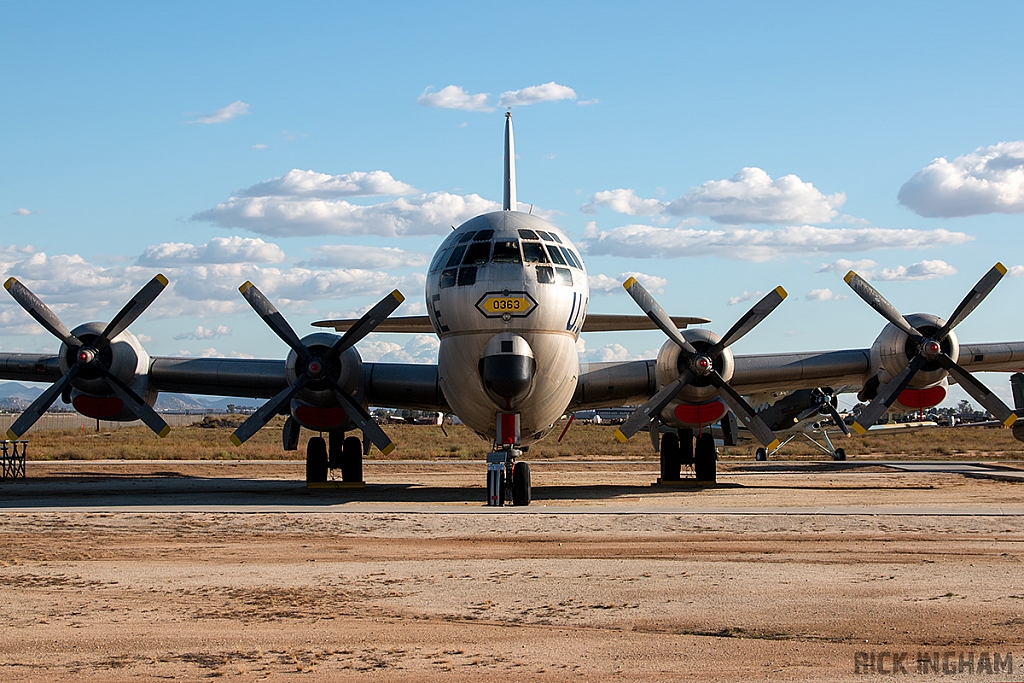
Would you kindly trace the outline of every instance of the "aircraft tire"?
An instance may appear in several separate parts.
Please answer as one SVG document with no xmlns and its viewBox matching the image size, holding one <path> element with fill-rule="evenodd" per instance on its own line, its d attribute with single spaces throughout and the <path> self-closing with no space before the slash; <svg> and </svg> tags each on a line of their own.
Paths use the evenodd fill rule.
<svg viewBox="0 0 1024 683">
<path fill-rule="evenodd" d="M 678 481 L 680 478 L 680 455 L 679 440 L 677 435 L 673 433 L 668 433 L 663 436 L 660 446 L 660 459 L 661 481 Z"/>
<path fill-rule="evenodd" d="M 759 462 L 767 461 L 769 456 L 766 449 L 762 447 L 758 447 L 755 452 L 755 460 Z"/>
<path fill-rule="evenodd" d="M 327 482 L 328 466 L 327 448 L 325 440 L 321 437 L 311 437 L 307 443 L 306 464 L 306 482 Z"/>
<path fill-rule="evenodd" d="M 355 436 L 351 436 L 344 439 L 341 458 L 342 478 L 344 482 L 363 482 L 362 463 L 362 445 L 360 439 Z"/>
<path fill-rule="evenodd" d="M 513 467 L 512 478 L 512 501 L 514 506 L 528 506 L 531 501 L 531 482 L 530 469 L 528 463 L 522 462 L 516 462 Z"/>
<path fill-rule="evenodd" d="M 836 461 L 846 461 L 846 453 L 844 448 L 839 448 L 835 450 L 833 458 Z"/>
<path fill-rule="evenodd" d="M 705 483 L 716 483 L 716 464 L 717 454 L 712 433 L 704 433 L 697 437 L 695 450 L 694 465 L 694 469 L 697 481 Z"/>
</svg>

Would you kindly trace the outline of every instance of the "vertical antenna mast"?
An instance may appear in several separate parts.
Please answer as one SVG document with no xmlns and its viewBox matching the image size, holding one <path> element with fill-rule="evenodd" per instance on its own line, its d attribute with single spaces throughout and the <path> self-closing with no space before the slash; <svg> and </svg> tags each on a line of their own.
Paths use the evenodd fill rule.
<svg viewBox="0 0 1024 683">
<path fill-rule="evenodd" d="M 504 179 L 503 210 L 518 210 L 516 194 L 515 161 L 514 143 L 513 134 L 511 109 L 506 114 L 505 139 L 504 162 Z"/>
</svg>

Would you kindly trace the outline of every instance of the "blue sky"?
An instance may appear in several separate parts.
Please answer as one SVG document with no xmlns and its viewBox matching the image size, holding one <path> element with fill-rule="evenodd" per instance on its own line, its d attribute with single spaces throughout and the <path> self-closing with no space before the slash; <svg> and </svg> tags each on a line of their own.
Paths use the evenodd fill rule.
<svg viewBox="0 0 1024 683">
<path fill-rule="evenodd" d="M 501 200 L 502 103 L 514 103 L 520 200 L 565 229 L 583 249 L 595 286 L 591 311 L 633 313 L 635 306 L 615 282 L 636 272 L 673 314 L 707 316 L 720 333 L 744 312 L 747 298 L 783 284 L 791 298 L 734 349 L 739 353 L 869 346 L 883 319 L 850 294 L 841 279 L 850 261 L 903 312 L 928 311 L 945 317 L 993 262 L 1011 266 L 1011 275 L 958 330 L 962 342 L 1024 339 L 1024 323 L 1013 312 L 1024 291 L 1024 247 L 1015 240 L 1024 214 L 1024 131 L 1021 124 L 1024 8 L 1017 3 L 772 3 L 660 4 L 564 3 L 469 4 L 209 3 L 182 4 L 1 2 L 0 271 L 23 280 L 70 324 L 109 317 L 155 272 L 166 272 L 173 285 L 133 327 L 152 354 L 283 356 L 284 348 L 233 289 L 250 278 L 274 300 L 299 331 L 319 317 L 360 313 L 397 285 L 409 299 L 399 314 L 422 313 L 422 268 L 448 227 Z M 9 299 L 0 301 L 0 350 L 53 351 L 57 344 Z M 588 335 L 583 352 L 587 359 L 639 357 L 661 346 L 659 333 Z M 366 359 L 433 361 L 428 339 L 378 336 L 359 345 Z"/>
</svg>

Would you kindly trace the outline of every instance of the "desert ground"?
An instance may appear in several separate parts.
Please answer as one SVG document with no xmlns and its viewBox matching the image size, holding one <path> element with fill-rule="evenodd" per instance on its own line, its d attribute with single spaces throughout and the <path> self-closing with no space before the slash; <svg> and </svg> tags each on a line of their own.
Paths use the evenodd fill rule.
<svg viewBox="0 0 1024 683">
<path fill-rule="evenodd" d="M 650 453 L 557 454 L 533 461 L 534 503 L 527 508 L 486 508 L 483 462 L 448 449 L 427 460 L 367 460 L 364 489 L 307 489 L 301 460 L 241 459 L 72 459 L 46 452 L 42 437 L 25 480 L 0 482 L 0 679 L 100 681 L 156 679 L 456 681 L 465 680 L 839 681 L 894 677 L 921 680 L 1024 681 L 1024 460 L 1011 444 L 997 453 L 963 452 L 964 440 L 950 441 L 936 472 L 895 470 L 874 452 L 838 464 L 804 456 L 756 464 L 748 456 L 722 457 L 718 486 L 653 486 L 658 466 Z M 926 452 L 896 454 L 898 462 L 938 461 Z"/>
</svg>

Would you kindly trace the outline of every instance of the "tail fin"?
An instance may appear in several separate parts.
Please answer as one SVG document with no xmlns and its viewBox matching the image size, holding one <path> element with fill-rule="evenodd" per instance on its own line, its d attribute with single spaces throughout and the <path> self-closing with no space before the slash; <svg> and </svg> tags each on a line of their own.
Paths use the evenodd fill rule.
<svg viewBox="0 0 1024 683">
<path fill-rule="evenodd" d="M 511 111 L 507 111 L 506 116 L 504 162 L 504 179 L 503 210 L 510 211 L 518 210 L 516 194 L 515 159 L 512 119 Z"/>
</svg>

